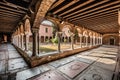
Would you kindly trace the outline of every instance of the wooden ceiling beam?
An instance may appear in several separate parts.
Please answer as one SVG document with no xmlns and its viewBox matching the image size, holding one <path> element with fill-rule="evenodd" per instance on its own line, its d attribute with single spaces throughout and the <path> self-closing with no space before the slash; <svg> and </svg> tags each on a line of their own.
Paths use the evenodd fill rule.
<svg viewBox="0 0 120 80">
<path fill-rule="evenodd" d="M 0 12 L 3 13 L 14 15 L 17 15 L 20 16 L 24 14 L 20 14 L 15 12 L 4 10 L 0 9 Z"/>
<path fill-rule="evenodd" d="M 4 3 L 5 2 L 0 2 L 0 5 L 4 5 L 10 7 L 18 9 L 16 8 L 18 8 L 22 10 L 27 11 L 28 9 L 20 6 L 18 5 L 13 4 L 8 2 Z"/>
<path fill-rule="evenodd" d="M 109 33 L 118 31 L 117 30 L 117 27 L 116 29 L 112 29 L 111 31 L 111 28 L 107 29 L 104 25 L 99 25 L 92 27 L 85 25 L 84 26 L 84 27 L 90 30 L 100 33 L 104 33 L 109 32 Z"/>
<path fill-rule="evenodd" d="M 97 10 L 101 11 L 99 9 L 105 10 L 103 8 L 110 6 L 115 4 L 120 3 L 120 1 L 114 1 L 116 2 L 109 3 L 106 5 L 101 6 L 90 10 L 79 14 L 73 16 L 68 18 L 68 19 L 80 17 L 79 16 L 87 15 L 89 13 L 90 14 L 95 12 L 92 11 L 97 11 Z M 113 5 L 113 7 L 114 7 L 114 6 Z"/>
<path fill-rule="evenodd" d="M 92 8 L 96 6 L 104 3 L 110 1 L 108 0 L 104 0 L 100 2 L 87 7 L 80 10 L 76 11 L 73 13 L 69 14 L 65 16 L 62 17 L 65 18 L 66 18 L 71 16 L 82 12 L 88 9 Z"/>
<path fill-rule="evenodd" d="M 66 0 L 59 0 L 54 4 L 53 5 L 50 9 L 51 10 L 55 8 L 57 6 L 64 2 Z"/>
<path fill-rule="evenodd" d="M 83 16 L 84 17 L 86 17 L 94 15 L 105 11 L 117 8 L 120 8 L 120 5 L 116 5 L 116 6 L 111 7 L 100 10 L 89 14 Z M 74 19 L 77 19 L 80 17 L 82 18 L 82 16 L 76 16 L 78 17 L 75 18 L 74 16 Z M 71 19 L 72 17 L 71 18 L 67 18 L 67 19 Z"/>
<path fill-rule="evenodd" d="M 55 14 L 56 14 L 61 11 L 74 4 L 78 2 L 80 0 L 72 0 L 71 2 L 57 10 L 52 13 Z"/>
<path fill-rule="evenodd" d="M 90 3 L 96 0 L 89 0 L 85 2 L 84 3 L 77 6 L 64 12 L 58 16 L 62 16 L 72 11 L 77 9 Z"/>
<path fill-rule="evenodd" d="M 83 19 L 81 20 L 85 19 L 84 20 L 97 18 L 101 17 L 105 16 L 103 17 L 110 15 L 114 15 L 118 14 L 117 9 L 116 10 L 108 11 L 103 13 L 97 14 L 92 16 L 86 17 L 81 18 L 81 17 L 77 19 L 74 20 L 76 20 Z M 73 20 L 72 18 L 70 21 Z M 114 11 L 114 12 L 113 13 L 113 11 Z M 108 15 L 108 13 L 109 13 L 109 14 Z"/>
<path fill-rule="evenodd" d="M 81 24 L 81 23 L 88 24 L 93 26 L 94 25 L 105 24 L 113 22 L 118 22 L 116 20 L 112 19 L 108 21 L 106 21 L 94 20 L 95 21 L 90 20 L 82 21 L 73 21 L 73 24 L 75 22 Z"/>
<path fill-rule="evenodd" d="M 9 14 L 5 13 L 1 13 L 0 11 L 0 17 L 13 18 L 21 18 L 21 16 L 17 15 Z"/>
<path fill-rule="evenodd" d="M 102 19 L 106 18 L 110 17 L 108 18 L 113 17 L 117 17 L 118 13 L 116 12 L 114 13 L 112 13 L 100 16 L 96 17 L 91 17 L 85 18 L 81 18 L 74 20 L 75 19 L 68 20 L 71 21 L 76 21 L 83 20 L 81 21 L 88 20 L 98 20 L 102 18 Z"/>
<path fill-rule="evenodd" d="M 13 9 L 8 7 L 2 6 L 0 6 L 0 9 L 2 9 L 14 12 L 24 14 L 27 12 L 16 10 L 18 9 Z"/>
<path fill-rule="evenodd" d="M 92 30 L 100 31 L 101 30 L 105 30 L 110 31 L 112 30 L 110 29 L 115 30 L 119 28 L 118 25 L 113 25 L 101 24 L 102 25 L 97 25 L 93 26 L 89 25 L 90 26 L 84 26 Z M 112 28 L 111 29 L 111 27 L 112 27 Z M 116 28 L 113 28 L 114 27 Z"/>
</svg>

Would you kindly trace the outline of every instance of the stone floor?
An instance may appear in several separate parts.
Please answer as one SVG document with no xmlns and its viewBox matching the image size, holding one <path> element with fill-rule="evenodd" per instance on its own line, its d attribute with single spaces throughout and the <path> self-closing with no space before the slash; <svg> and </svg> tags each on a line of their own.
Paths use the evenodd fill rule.
<svg viewBox="0 0 120 80">
<path fill-rule="evenodd" d="M 23 59 L 11 44 L 3 44 L 1 45 L 0 46 L 0 80 L 37 80 L 112 80 L 112 77 L 115 69 L 117 57 L 116 58 L 118 51 L 118 47 L 116 46 L 102 46 L 98 48 L 97 48 L 87 51 L 82 52 L 75 55 L 58 60 L 42 65 L 33 68 L 29 68 L 26 63 Z"/>
</svg>

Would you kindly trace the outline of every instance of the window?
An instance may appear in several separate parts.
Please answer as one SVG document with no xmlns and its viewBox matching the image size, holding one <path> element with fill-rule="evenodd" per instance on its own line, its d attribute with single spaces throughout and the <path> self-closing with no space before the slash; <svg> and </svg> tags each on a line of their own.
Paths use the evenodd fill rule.
<svg viewBox="0 0 120 80">
<path fill-rule="evenodd" d="M 48 28 L 47 29 L 46 27 L 45 32 L 48 33 Z"/>
</svg>

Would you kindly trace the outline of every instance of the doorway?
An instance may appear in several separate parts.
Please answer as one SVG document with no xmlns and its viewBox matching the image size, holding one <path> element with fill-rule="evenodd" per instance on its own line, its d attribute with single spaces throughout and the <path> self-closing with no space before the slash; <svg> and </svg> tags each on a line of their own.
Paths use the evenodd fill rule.
<svg viewBox="0 0 120 80">
<path fill-rule="evenodd" d="M 115 45 L 115 39 L 114 38 L 110 38 L 110 45 Z"/>
</svg>

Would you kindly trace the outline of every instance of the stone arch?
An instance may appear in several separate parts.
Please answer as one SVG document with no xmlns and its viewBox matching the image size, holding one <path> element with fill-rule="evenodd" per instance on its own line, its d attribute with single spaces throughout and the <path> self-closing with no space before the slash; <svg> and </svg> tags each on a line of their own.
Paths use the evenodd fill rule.
<svg viewBox="0 0 120 80">
<path fill-rule="evenodd" d="M 52 19 L 48 18 L 46 19 L 45 19 L 42 21 L 46 20 L 50 21 L 53 25 L 54 23 L 53 28 L 56 29 L 58 32 L 60 30 L 58 22 Z"/>
<path fill-rule="evenodd" d="M 119 41 L 118 34 L 104 34 L 103 37 L 103 44 L 108 45 L 110 45 L 110 38 L 114 38 L 114 45 L 119 45 Z"/>
<path fill-rule="evenodd" d="M 37 11 L 36 14 L 35 18 L 34 19 L 33 26 L 31 27 L 37 27 L 38 28 L 41 23 L 43 20 L 43 19 L 45 16 L 47 12 L 51 6 L 55 1 L 56 0 L 41 0 L 43 1 L 39 4 L 41 5 L 35 6 L 38 7 L 36 11 Z"/>
<path fill-rule="evenodd" d="M 88 36 L 88 34 L 87 30 L 84 30 L 83 32 L 83 36 Z"/>
<path fill-rule="evenodd" d="M 56 32 L 59 32 L 60 29 L 59 28 L 58 22 L 56 22 L 56 21 L 52 19 L 47 18 L 43 20 L 40 25 L 41 27 L 38 28 L 42 29 L 40 28 L 43 27 L 43 29 L 46 29 L 42 26 L 41 25 L 43 25 L 47 28 L 48 28 L 48 30 L 48 31 L 50 34 L 49 33 L 49 38 L 50 36 L 55 37 L 56 36 Z M 51 25 L 42 23 L 42 22 L 46 21 L 47 21 L 51 23 Z M 46 35 L 41 35 L 41 36 L 45 36 Z M 53 33 L 51 34 L 50 32 L 51 32 Z M 50 27 L 51 27 L 53 28 L 49 28 Z M 47 36 L 47 33 L 45 33 L 46 34 Z M 40 29 L 39 31 L 41 31 Z M 48 26 L 50 26 L 48 27 L 47 26 Z"/>
<path fill-rule="evenodd" d="M 91 34 L 93 34 L 90 30 L 89 35 L 90 37 L 94 36 Z"/>
<path fill-rule="evenodd" d="M 73 32 L 72 31 L 72 27 L 69 25 L 64 25 L 62 28 L 62 32 L 64 32 L 67 37 L 70 37 Z"/>
<path fill-rule="evenodd" d="M 79 37 L 82 36 L 82 28 L 81 28 L 77 26 L 75 27 L 78 32 Z"/>
<path fill-rule="evenodd" d="M 25 30 L 25 34 L 27 34 L 31 35 L 32 33 L 31 34 L 31 29 L 30 20 L 28 19 L 26 19 L 24 25 Z"/>
<path fill-rule="evenodd" d="M 20 26 L 20 31 L 23 35 L 24 31 L 24 27 L 22 23 Z"/>
</svg>

